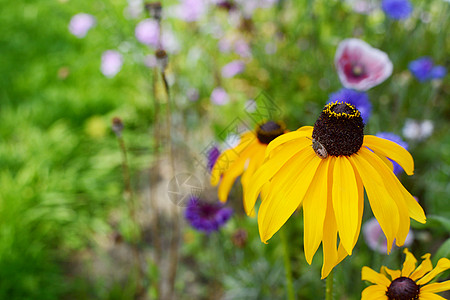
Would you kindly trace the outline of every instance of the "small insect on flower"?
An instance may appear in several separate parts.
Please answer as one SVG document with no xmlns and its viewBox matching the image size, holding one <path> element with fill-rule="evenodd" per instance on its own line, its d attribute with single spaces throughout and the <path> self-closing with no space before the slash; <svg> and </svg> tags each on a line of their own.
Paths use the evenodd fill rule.
<svg viewBox="0 0 450 300">
<path fill-rule="evenodd" d="M 326 159 L 328 156 L 327 150 L 326 149 L 318 140 L 314 139 L 307 138 L 310 139 L 312 142 L 312 147 L 318 157 L 322 159 Z"/>
</svg>

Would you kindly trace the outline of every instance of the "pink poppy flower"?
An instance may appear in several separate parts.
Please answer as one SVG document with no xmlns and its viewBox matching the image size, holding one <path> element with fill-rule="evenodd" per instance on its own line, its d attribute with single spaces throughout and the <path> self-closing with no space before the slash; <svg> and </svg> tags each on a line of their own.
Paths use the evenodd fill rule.
<svg viewBox="0 0 450 300">
<path fill-rule="evenodd" d="M 372 47 L 362 40 L 353 38 L 343 40 L 339 45 L 335 57 L 335 64 L 340 80 L 344 87 L 359 90 L 365 91 L 381 83 L 385 80 L 392 74 L 393 66 L 387 54 L 380 50 Z"/>
</svg>

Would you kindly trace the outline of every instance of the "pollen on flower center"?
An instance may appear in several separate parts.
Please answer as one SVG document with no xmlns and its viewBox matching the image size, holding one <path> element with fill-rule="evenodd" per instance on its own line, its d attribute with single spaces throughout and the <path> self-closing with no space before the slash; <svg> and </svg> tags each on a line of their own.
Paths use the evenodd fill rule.
<svg viewBox="0 0 450 300">
<path fill-rule="evenodd" d="M 420 286 L 416 284 L 413 280 L 407 277 L 399 277 L 393 281 L 388 288 L 386 295 L 389 300 L 414 300 L 419 298 Z"/>
<path fill-rule="evenodd" d="M 280 122 L 271 121 L 267 121 L 257 127 L 256 131 L 258 139 L 262 144 L 268 144 L 277 137 L 284 133 L 285 131 L 285 127 L 284 123 Z"/>
<path fill-rule="evenodd" d="M 342 102 L 334 102 L 325 106 L 314 126 L 312 137 L 323 145 L 329 155 L 334 156 L 349 156 L 357 152 L 362 147 L 364 136 L 364 124 L 360 113 L 353 105 Z"/>
<path fill-rule="evenodd" d="M 358 64 L 357 64 L 353 66 L 352 71 L 353 75 L 357 77 L 363 75 L 364 71 L 364 67 Z"/>
</svg>

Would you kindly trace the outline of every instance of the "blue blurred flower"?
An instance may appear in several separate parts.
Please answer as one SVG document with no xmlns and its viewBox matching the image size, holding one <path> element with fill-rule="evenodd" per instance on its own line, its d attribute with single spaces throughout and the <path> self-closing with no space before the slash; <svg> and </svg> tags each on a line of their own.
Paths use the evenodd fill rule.
<svg viewBox="0 0 450 300">
<path fill-rule="evenodd" d="M 404 19 L 409 17 L 413 10 L 413 7 L 409 0 L 383 0 L 381 4 L 382 9 L 388 17 L 389 17 L 396 20 Z"/>
<path fill-rule="evenodd" d="M 233 214 L 233 210 L 230 208 L 224 207 L 224 205 L 220 202 L 211 203 L 203 201 L 196 197 L 192 196 L 185 211 L 185 217 L 192 227 L 199 231 L 202 231 L 209 234 L 214 231 L 218 231 L 220 227 L 224 226 Z"/>
<path fill-rule="evenodd" d="M 328 103 L 339 101 L 344 101 L 355 106 L 361 113 L 361 115 L 365 123 L 367 123 L 370 117 L 372 106 L 367 93 L 353 90 L 351 89 L 344 88 L 334 93 L 330 94 Z"/>
<path fill-rule="evenodd" d="M 445 67 L 439 65 L 435 66 L 431 58 L 425 56 L 413 61 L 409 63 L 408 67 L 412 74 L 421 82 L 433 79 L 437 79 L 445 77 L 447 71 Z"/>
<path fill-rule="evenodd" d="M 407 143 L 401 139 L 401 137 L 393 133 L 387 132 L 380 132 L 376 134 L 377 137 L 389 140 L 394 142 L 401 146 L 407 150 L 408 150 L 409 147 Z M 402 170 L 402 168 L 399 164 L 394 161 L 393 161 L 388 158 L 393 164 L 394 169 L 393 170 L 394 174 L 398 175 Z"/>
</svg>

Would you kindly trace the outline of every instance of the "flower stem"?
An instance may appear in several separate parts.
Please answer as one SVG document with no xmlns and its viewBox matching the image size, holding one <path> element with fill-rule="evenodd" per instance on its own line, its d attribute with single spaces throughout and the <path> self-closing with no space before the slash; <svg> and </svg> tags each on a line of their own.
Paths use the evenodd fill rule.
<svg viewBox="0 0 450 300">
<path fill-rule="evenodd" d="M 332 270 L 329 274 L 326 280 L 326 296 L 325 300 L 332 300 L 333 298 L 333 292 L 334 274 L 334 270 Z"/>
<path fill-rule="evenodd" d="M 291 269 L 289 252 L 287 239 L 285 231 L 287 229 L 283 229 L 281 230 L 280 231 L 280 236 L 283 247 L 284 259 L 285 275 L 286 279 L 287 295 L 287 299 L 291 300 L 295 300 L 295 294 L 293 284 L 292 274 Z"/>
</svg>

